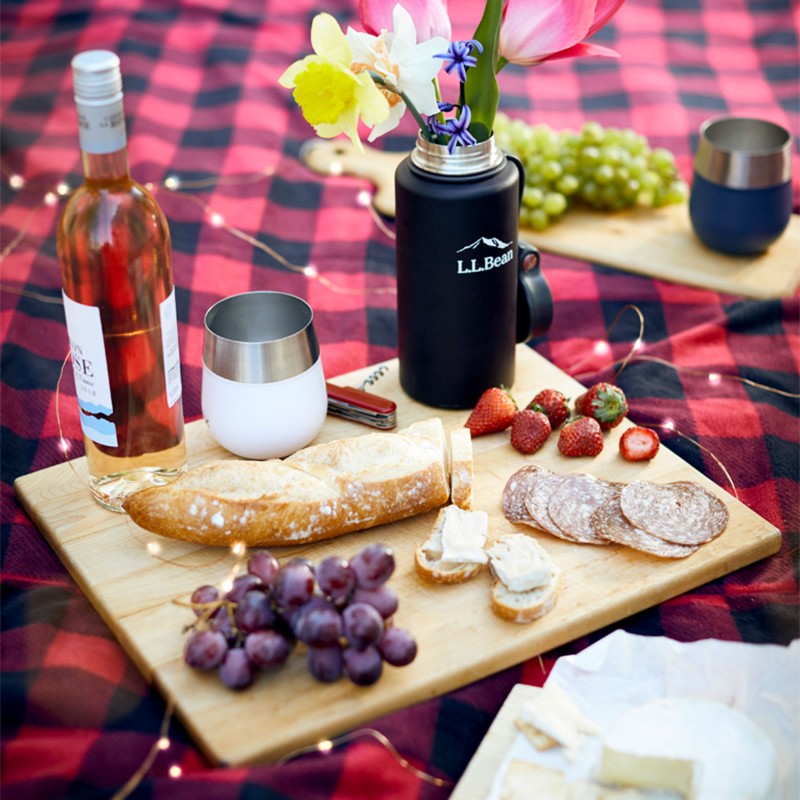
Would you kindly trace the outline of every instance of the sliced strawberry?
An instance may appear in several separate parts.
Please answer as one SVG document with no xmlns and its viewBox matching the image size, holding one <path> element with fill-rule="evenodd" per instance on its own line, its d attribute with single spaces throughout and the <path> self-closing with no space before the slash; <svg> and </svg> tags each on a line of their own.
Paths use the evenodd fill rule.
<svg viewBox="0 0 800 800">
<path fill-rule="evenodd" d="M 599 422 L 602 430 L 608 430 L 619 424 L 628 412 L 628 404 L 623 390 L 613 384 L 602 382 L 594 385 L 576 399 L 575 404 L 575 410 L 577 414 L 588 417 L 592 417 Z"/>
<path fill-rule="evenodd" d="M 623 432 L 619 442 L 619 449 L 622 456 L 629 461 L 639 461 L 650 460 L 656 456 L 660 446 L 660 440 L 658 434 L 652 429 L 635 426 Z"/>
<path fill-rule="evenodd" d="M 558 448 L 561 453 L 568 457 L 596 456 L 602 451 L 604 443 L 602 431 L 598 421 L 591 417 L 580 417 L 564 425 L 560 432 L 558 442 Z"/>
<path fill-rule="evenodd" d="M 518 410 L 516 403 L 508 390 L 504 388 L 493 387 L 485 391 L 478 400 L 465 425 L 474 437 L 504 430 L 510 426 Z"/>
<path fill-rule="evenodd" d="M 553 429 L 557 428 L 566 421 L 570 414 L 569 401 L 564 394 L 554 389 L 548 388 L 541 391 L 536 395 L 528 406 L 537 410 L 542 410 L 547 416 Z M 540 409 L 536 409 L 537 405 Z"/>
<path fill-rule="evenodd" d="M 549 436 L 552 430 L 550 422 L 546 414 L 530 408 L 526 408 L 518 412 L 515 416 L 511 426 L 511 443 L 513 447 L 523 454 L 533 454 L 541 448 Z"/>
</svg>

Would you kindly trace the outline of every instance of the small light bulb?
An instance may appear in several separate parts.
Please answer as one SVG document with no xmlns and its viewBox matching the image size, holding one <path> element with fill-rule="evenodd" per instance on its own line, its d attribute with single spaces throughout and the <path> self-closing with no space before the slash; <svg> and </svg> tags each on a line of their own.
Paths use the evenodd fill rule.
<svg viewBox="0 0 800 800">
<path fill-rule="evenodd" d="M 675 424 L 673 420 L 672 419 L 668 419 L 663 422 L 663 427 L 669 430 L 674 431 L 675 429 Z"/>
<path fill-rule="evenodd" d="M 9 177 L 9 184 L 11 188 L 15 189 L 19 189 L 23 187 L 25 183 L 24 179 L 19 175 L 15 174 Z"/>
<path fill-rule="evenodd" d="M 709 382 L 713 385 L 717 385 L 721 383 L 722 377 L 719 373 L 713 372 L 708 374 L 708 378 Z"/>
<path fill-rule="evenodd" d="M 70 186 L 62 181 L 57 187 L 57 192 L 61 197 L 68 195 L 70 191 Z"/>
<path fill-rule="evenodd" d="M 180 179 L 175 176 L 170 176 L 166 178 L 164 183 L 166 188 L 173 190 L 180 187 Z"/>
<path fill-rule="evenodd" d="M 175 764 L 169 768 L 168 773 L 171 778 L 179 778 L 182 774 L 182 770 L 180 766 Z"/>
<path fill-rule="evenodd" d="M 331 740 L 321 740 L 317 745 L 318 751 L 324 753 L 329 752 L 333 749 L 333 744 Z"/>
<path fill-rule="evenodd" d="M 337 175 L 341 175 L 343 172 L 343 165 L 339 161 L 335 161 L 330 164 L 329 169 L 329 174 L 336 176 Z"/>
<path fill-rule="evenodd" d="M 70 443 L 66 439 L 62 437 L 60 438 L 58 446 L 61 451 L 66 454 L 70 451 L 71 447 Z"/>
<path fill-rule="evenodd" d="M 165 737 L 161 737 L 157 742 L 158 749 L 163 751 L 168 749 L 171 745 L 169 738 Z"/>
<path fill-rule="evenodd" d="M 49 192 L 45 194 L 44 200 L 45 204 L 49 206 L 55 205 L 58 199 L 57 195 L 53 192 Z"/>
<path fill-rule="evenodd" d="M 224 222 L 223 217 L 218 213 L 215 212 L 210 215 L 210 221 L 213 226 L 218 227 L 222 226 Z"/>
<path fill-rule="evenodd" d="M 224 594 L 231 590 L 233 586 L 233 581 L 230 579 L 226 579 L 221 585 Z"/>
<path fill-rule="evenodd" d="M 231 548 L 232 553 L 238 556 L 243 555 L 246 551 L 246 545 L 242 542 L 236 542 Z"/>
<path fill-rule="evenodd" d="M 146 546 L 149 554 L 152 556 L 158 555 L 161 551 L 161 545 L 156 542 L 152 541 L 148 542 Z"/>
<path fill-rule="evenodd" d="M 364 207 L 368 207 L 371 203 L 372 197 L 370 192 L 366 190 L 361 190 L 357 195 L 357 203 Z"/>
<path fill-rule="evenodd" d="M 594 347 L 594 353 L 597 355 L 607 355 L 610 351 L 610 346 L 607 342 L 603 340 L 596 343 Z"/>
<path fill-rule="evenodd" d="M 302 271 L 304 275 L 310 278 L 314 278 L 318 277 L 318 271 L 314 265 L 310 264 L 304 267 Z"/>
</svg>

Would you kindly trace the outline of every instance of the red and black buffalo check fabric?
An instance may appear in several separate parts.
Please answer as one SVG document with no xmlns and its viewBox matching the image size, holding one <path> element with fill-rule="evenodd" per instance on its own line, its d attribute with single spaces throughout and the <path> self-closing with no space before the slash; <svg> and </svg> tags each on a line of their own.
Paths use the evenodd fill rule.
<svg viewBox="0 0 800 800">
<path fill-rule="evenodd" d="M 15 478 L 63 461 L 55 393 L 67 347 L 53 230 L 63 201 L 57 187 L 78 185 L 80 170 L 69 61 L 77 51 L 100 47 L 115 50 L 122 58 L 132 168 L 137 179 L 159 185 L 173 175 L 181 180 L 181 193 L 158 191 L 172 229 L 186 418 L 198 419 L 203 312 L 222 296 L 253 289 L 286 290 L 311 302 L 329 377 L 395 356 L 394 243 L 375 223 L 359 196 L 371 187 L 361 179 L 313 175 L 298 160 L 301 144 L 314 135 L 278 78 L 289 63 L 309 53 L 310 19 L 321 9 L 358 28 L 354 0 L 2 0 L 2 104 L 2 316 L 2 798 L 110 798 L 141 765 L 158 734 L 165 709 L 159 692 L 148 685 L 14 498 Z M 611 356 L 593 350 L 624 305 L 635 304 L 645 317 L 645 353 L 685 368 L 679 372 L 658 362 L 634 361 L 619 376 L 635 420 L 653 425 L 669 420 L 687 437 L 664 435 L 664 444 L 726 488 L 731 486 L 712 454 L 726 466 L 741 500 L 785 534 L 779 554 L 621 622 L 624 630 L 686 641 L 708 638 L 785 644 L 798 636 L 798 403 L 798 298 L 758 302 L 639 277 L 605 267 L 544 255 L 543 265 L 557 306 L 551 331 L 532 344 L 541 354 L 587 383 L 613 375 L 609 360 L 626 354 L 638 331 L 638 319 L 628 311 L 613 330 Z M 531 70 L 509 67 L 501 74 L 502 106 L 510 115 L 562 129 L 594 118 L 607 125 L 629 126 L 675 152 L 687 180 L 701 121 L 727 112 L 767 118 L 799 131 L 797 14 L 794 0 L 630 0 L 595 40 L 619 51 L 620 60 L 557 61 Z M 233 769 L 209 765 L 179 722 L 172 721 L 169 750 L 160 752 L 132 796 L 137 798 L 357 800 L 361 798 L 445 798 L 451 789 L 421 781 L 371 738 L 285 764 Z M 511 688 L 518 681 L 541 685 L 556 657 L 580 650 L 609 631 L 605 630 L 459 690 L 373 722 L 412 765 L 456 783 Z M 468 38 L 481 12 L 478 0 L 449 0 L 456 35 Z M 74 455 L 82 450 L 71 385 L 61 395 L 63 433 Z M 415 135 L 410 119 L 376 145 L 391 150 L 410 150 Z M 747 379 L 773 391 L 737 381 L 708 382 L 708 372 Z M 291 267 L 314 266 L 322 281 Z M 247 235 L 236 237 L 214 213 Z"/>
</svg>

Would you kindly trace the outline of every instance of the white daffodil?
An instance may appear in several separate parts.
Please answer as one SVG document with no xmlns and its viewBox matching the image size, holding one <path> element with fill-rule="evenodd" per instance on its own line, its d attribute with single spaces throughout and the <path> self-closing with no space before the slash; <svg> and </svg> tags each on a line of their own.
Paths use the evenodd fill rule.
<svg viewBox="0 0 800 800">
<path fill-rule="evenodd" d="M 421 115 L 429 116 L 438 113 L 436 90 L 433 82 L 442 64 L 441 60 L 433 57 L 448 50 L 449 42 L 442 37 L 434 37 L 418 44 L 415 25 L 411 15 L 398 3 L 393 9 L 393 31 L 382 30 L 379 35 L 375 36 L 348 28 L 346 38 L 352 50 L 352 70 L 356 72 L 368 70 L 377 74 L 385 84 L 381 89 L 390 105 L 390 112 L 388 118 L 374 126 L 368 138 L 370 142 L 398 126 L 406 107 L 398 93 L 402 93 Z"/>
</svg>

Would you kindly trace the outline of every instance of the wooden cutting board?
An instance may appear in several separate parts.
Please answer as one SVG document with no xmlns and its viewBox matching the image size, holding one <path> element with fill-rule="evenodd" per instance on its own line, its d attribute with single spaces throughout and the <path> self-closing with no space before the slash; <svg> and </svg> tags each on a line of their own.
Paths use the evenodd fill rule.
<svg viewBox="0 0 800 800">
<path fill-rule="evenodd" d="M 177 713 L 211 761 L 239 765 L 277 759 L 300 748 L 357 727 L 384 714 L 449 691 L 641 611 L 778 551 L 782 537 L 777 529 L 663 447 L 654 461 L 642 466 L 623 461 L 617 451 L 618 437 L 628 422 L 608 434 L 604 452 L 595 459 L 569 459 L 560 455 L 553 436 L 535 457 L 524 457 L 511 447 L 507 432 L 475 439 L 475 507 L 489 512 L 491 536 L 521 530 L 504 519 L 501 508 L 501 490 L 514 470 L 533 460 L 560 472 L 588 472 L 623 482 L 642 477 L 659 481 L 694 479 L 724 499 L 731 513 L 727 532 L 686 559 L 672 563 L 616 546 L 598 547 L 573 545 L 526 528 L 564 569 L 564 584 L 555 609 L 537 622 L 523 626 L 501 621 L 490 612 L 488 573 L 457 586 L 434 586 L 420 582 L 413 570 L 413 550 L 429 534 L 436 512 L 314 545 L 274 549 L 280 559 L 301 554 L 316 562 L 333 553 L 347 558 L 372 540 L 385 542 L 395 549 L 398 569 L 390 581 L 401 597 L 395 623 L 412 631 L 420 647 L 415 663 L 402 669 L 387 668 L 377 686 L 359 689 L 344 679 L 330 686 L 314 682 L 297 653 L 279 672 L 260 675 L 255 685 L 242 694 L 227 691 L 214 676 L 193 671 L 182 663 L 183 628 L 193 620 L 192 611 L 174 604 L 202 583 L 221 584 L 237 562 L 231 551 L 169 540 L 143 531 L 121 515 L 104 510 L 91 499 L 85 484 L 85 459 L 80 458 L 19 478 L 14 485 L 20 502 L 148 680 L 176 703 Z M 580 385 L 529 347 L 519 345 L 514 395 L 524 403 L 543 387 L 555 387 L 575 398 Z M 439 414 L 448 430 L 463 425 L 468 412 L 436 410 L 411 401 L 399 388 L 397 364 L 393 360 L 374 390 L 398 403 L 398 427 Z M 227 455 L 211 439 L 202 420 L 186 426 L 190 465 Z M 370 428 L 330 416 L 316 442 L 366 433 Z M 334 383 L 357 386 L 375 369 L 369 368 L 335 379 Z"/>
<path fill-rule="evenodd" d="M 542 231 L 521 229 L 520 236 L 543 251 L 600 264 L 660 279 L 755 299 L 768 299 L 793 296 L 800 285 L 800 216 L 794 214 L 785 233 L 766 253 L 757 257 L 730 256 L 715 252 L 702 245 L 692 233 L 687 203 L 658 209 L 639 208 L 610 214 L 574 207 L 557 223 Z M 389 153 L 366 147 L 360 155 L 349 142 L 312 140 L 302 149 L 302 157 L 308 167 L 321 174 L 342 174 L 365 178 L 377 187 L 372 201 L 376 209 L 387 216 L 394 217 L 394 171 L 407 153 Z"/>
</svg>

